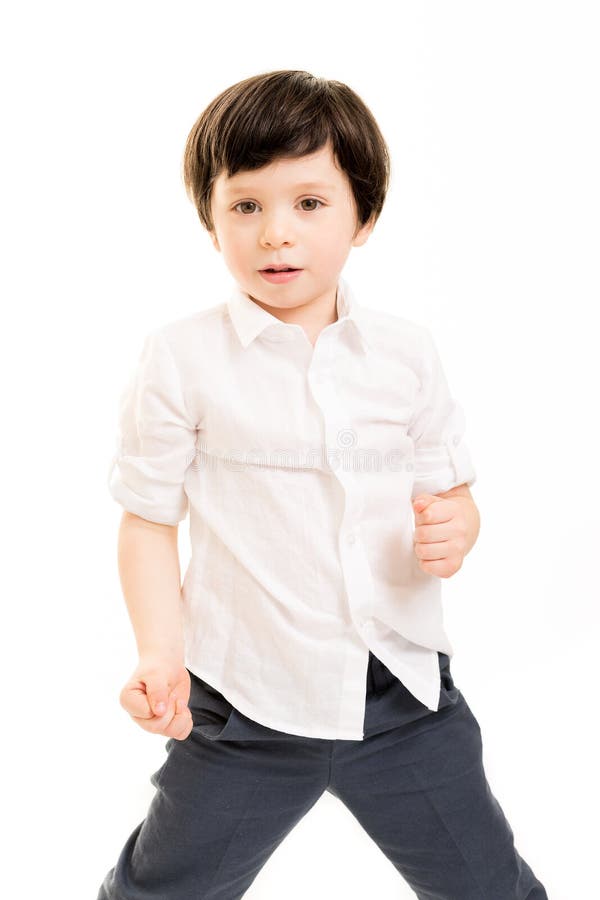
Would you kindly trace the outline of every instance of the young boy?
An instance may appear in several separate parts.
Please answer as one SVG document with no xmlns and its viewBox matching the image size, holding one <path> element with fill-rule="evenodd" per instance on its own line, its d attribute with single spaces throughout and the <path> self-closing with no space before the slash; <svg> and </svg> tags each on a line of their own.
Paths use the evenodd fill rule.
<svg viewBox="0 0 600 900">
<path fill-rule="evenodd" d="M 143 729 L 169 737 L 167 759 L 150 780 L 157 789 L 146 817 L 135 829 L 101 886 L 97 900 L 232 900 L 243 896 L 276 847 L 326 790 L 341 799 L 421 900 L 547 900 L 546 890 L 514 847 L 513 832 L 485 778 L 480 727 L 449 671 L 453 651 L 443 627 L 439 580 L 457 572 L 479 533 L 479 515 L 469 489 L 476 477 L 464 436 L 464 415 L 452 397 L 429 329 L 391 313 L 361 306 L 341 272 L 351 248 L 364 245 L 383 207 L 389 176 L 388 150 L 370 110 L 348 86 L 300 71 L 275 71 L 246 79 L 224 91 L 204 111 L 189 133 L 184 160 L 184 183 L 202 222 L 236 282 L 227 300 L 148 334 L 135 375 L 122 398 L 119 445 L 110 469 L 110 491 L 124 509 L 119 542 L 119 571 L 140 654 L 137 666 L 119 701 Z M 192 557 L 181 587 L 176 528 L 189 510 Z"/>
</svg>

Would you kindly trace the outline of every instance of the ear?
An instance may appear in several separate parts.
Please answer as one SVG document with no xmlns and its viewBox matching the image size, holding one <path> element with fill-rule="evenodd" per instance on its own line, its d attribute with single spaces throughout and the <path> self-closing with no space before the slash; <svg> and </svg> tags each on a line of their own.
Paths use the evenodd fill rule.
<svg viewBox="0 0 600 900">
<path fill-rule="evenodd" d="M 373 217 L 365 223 L 355 234 L 352 241 L 352 246 L 360 246 L 365 244 L 375 225 L 375 218 Z"/>
<path fill-rule="evenodd" d="M 218 252 L 221 252 L 221 249 L 215 231 L 209 231 L 209 235 L 213 244 L 213 245 Z"/>
</svg>

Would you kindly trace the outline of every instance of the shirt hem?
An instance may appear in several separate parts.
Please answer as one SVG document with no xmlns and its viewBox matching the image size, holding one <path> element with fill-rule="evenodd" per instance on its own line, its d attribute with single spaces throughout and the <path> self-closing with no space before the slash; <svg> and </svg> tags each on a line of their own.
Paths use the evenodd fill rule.
<svg viewBox="0 0 600 900">
<path fill-rule="evenodd" d="M 221 693 L 234 708 L 248 718 L 259 724 L 269 728 L 299 737 L 319 738 L 329 740 L 341 739 L 346 740 L 364 740 L 364 732 L 362 728 L 358 731 L 339 729 L 322 729 L 305 726 L 275 718 L 268 721 L 261 711 L 249 704 L 234 690 L 224 688 L 219 682 L 218 676 L 214 673 L 186 662 L 185 664 L 188 669 L 200 678 L 204 680 Z"/>
</svg>

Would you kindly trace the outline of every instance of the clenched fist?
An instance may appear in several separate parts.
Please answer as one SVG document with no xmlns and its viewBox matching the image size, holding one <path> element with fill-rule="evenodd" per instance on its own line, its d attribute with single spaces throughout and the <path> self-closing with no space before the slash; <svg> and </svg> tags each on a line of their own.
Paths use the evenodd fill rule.
<svg viewBox="0 0 600 900">
<path fill-rule="evenodd" d="M 421 494 L 412 501 L 415 515 L 415 528 L 413 540 L 415 554 L 423 571 L 444 578 L 450 577 L 460 569 L 464 558 L 471 548 L 477 536 L 479 525 L 479 517 L 477 508 L 471 498 L 464 496 L 447 497 L 429 494 Z"/>
<path fill-rule="evenodd" d="M 120 704 L 140 727 L 147 731 L 181 740 L 187 738 L 193 727 L 192 717 L 188 704 L 190 693 L 190 677 L 187 668 L 182 663 L 174 663 L 164 659 L 153 659 L 141 658 L 134 672 L 121 691 L 119 698 Z"/>
</svg>

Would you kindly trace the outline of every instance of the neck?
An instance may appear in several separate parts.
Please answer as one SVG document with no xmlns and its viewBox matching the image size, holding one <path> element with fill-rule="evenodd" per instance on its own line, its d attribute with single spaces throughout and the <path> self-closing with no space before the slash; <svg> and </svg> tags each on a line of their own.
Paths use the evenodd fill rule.
<svg viewBox="0 0 600 900">
<path fill-rule="evenodd" d="M 296 307 L 286 308 L 271 306 L 253 297 L 250 298 L 261 307 L 283 322 L 300 325 L 305 331 L 313 345 L 317 336 L 324 327 L 337 321 L 337 286 L 321 296 Z"/>
</svg>

